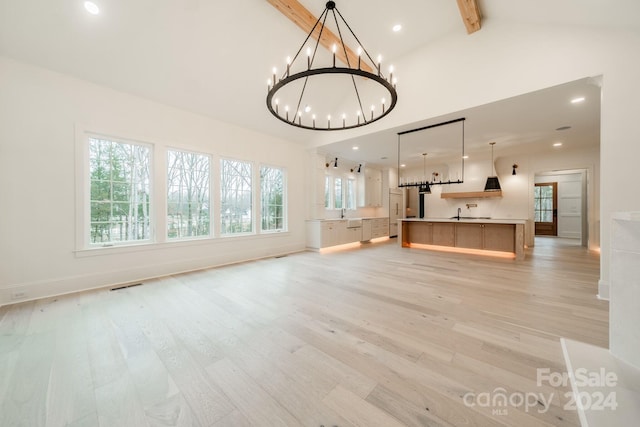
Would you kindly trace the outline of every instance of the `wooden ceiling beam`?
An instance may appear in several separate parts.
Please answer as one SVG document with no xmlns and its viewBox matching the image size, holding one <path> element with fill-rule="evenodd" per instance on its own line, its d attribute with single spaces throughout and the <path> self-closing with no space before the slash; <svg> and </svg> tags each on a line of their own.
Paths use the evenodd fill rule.
<svg viewBox="0 0 640 427">
<path fill-rule="evenodd" d="M 297 0 L 267 0 L 268 2 L 299 27 L 308 35 L 316 23 L 318 19 Z M 331 52 L 335 44 L 337 46 L 336 57 L 345 64 L 351 64 L 351 68 L 356 68 L 358 63 L 358 56 L 355 51 L 345 44 L 343 48 L 339 37 L 327 28 L 323 28 L 320 43 L 321 45 Z M 365 60 L 363 56 L 359 67 L 366 72 L 373 72 L 372 68 Z M 315 40 L 318 40 L 322 23 L 320 23 L 316 28 L 312 35 Z"/>
<path fill-rule="evenodd" d="M 478 5 L 477 0 L 457 0 L 457 2 L 460 12 L 462 18 L 467 30 L 468 34 L 470 34 L 480 30 L 481 26 L 481 14 Z"/>
</svg>

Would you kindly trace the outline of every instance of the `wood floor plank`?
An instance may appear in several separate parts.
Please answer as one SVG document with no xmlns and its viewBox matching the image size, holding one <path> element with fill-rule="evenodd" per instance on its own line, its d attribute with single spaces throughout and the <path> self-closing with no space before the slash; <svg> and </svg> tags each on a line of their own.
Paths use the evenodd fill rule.
<svg viewBox="0 0 640 427">
<path fill-rule="evenodd" d="M 299 422 L 245 373 L 229 360 L 225 358 L 213 364 L 207 368 L 207 373 L 225 392 L 230 398 L 233 403 L 253 425 L 285 426 L 297 426 Z"/>
<path fill-rule="evenodd" d="M 53 426 L 139 425 L 144 426 L 187 425 L 200 427 L 284 425 L 335 426 L 371 425 L 446 426 L 578 426 L 576 412 L 563 410 L 563 401 L 557 396 L 544 414 L 510 406 L 505 413 L 464 404 L 465 393 L 480 393 L 503 389 L 507 392 L 538 392 L 564 394 L 568 387 L 537 386 L 537 368 L 565 372 L 559 339 L 563 337 L 603 346 L 608 346 L 608 302 L 596 299 L 599 276 L 599 256 L 565 239 L 538 239 L 523 261 L 400 248 L 394 241 L 328 253 L 308 252 L 154 279 L 121 291 L 96 290 L 0 308 L 0 425 Z"/>
<path fill-rule="evenodd" d="M 298 420 L 301 425 L 322 426 L 336 426 L 347 427 L 351 424 L 325 405 L 321 401 L 337 383 L 337 380 L 332 382 L 331 388 L 319 387 L 317 382 L 306 382 L 307 376 L 303 375 L 297 375 L 290 370 L 284 371 L 270 359 L 262 356 L 245 344 L 233 348 L 228 354 L 229 360 L 231 360 L 258 384 L 275 400 Z M 322 376 L 328 371 L 318 370 L 317 374 Z"/>
<path fill-rule="evenodd" d="M 0 353 L 5 353 L 17 350 L 22 343 L 26 334 L 34 310 L 35 302 L 27 302 L 6 307 L 6 311 L 0 323 Z"/>
<path fill-rule="evenodd" d="M 189 406 L 184 398 L 181 394 L 175 394 L 164 401 L 155 404 L 146 408 L 145 413 L 147 422 L 150 427 L 199 427 L 200 425 L 194 416 Z"/>
<path fill-rule="evenodd" d="M 55 345 L 55 334 L 51 332 L 46 333 L 30 335 L 26 337 L 20 348 L 19 357 L 12 374 L 10 385 L 3 401 L 0 413 L 0 426 L 45 426 L 47 415 L 46 404 L 49 378 Z"/>
<path fill-rule="evenodd" d="M 140 310 L 140 315 L 137 320 L 142 331 L 165 366 L 172 379 L 193 412 L 194 416 L 201 425 L 206 426 L 210 425 L 222 418 L 232 411 L 234 407 L 220 389 L 206 380 L 205 370 L 196 362 L 187 349 L 183 347 L 164 322 L 150 310 Z M 155 289 L 147 288 L 148 292 L 153 293 Z"/>
<path fill-rule="evenodd" d="M 81 422 L 88 419 L 94 419 L 97 410 L 95 400 L 94 387 L 87 345 L 87 338 L 82 313 L 78 305 L 70 298 L 62 298 L 58 300 L 62 309 L 57 312 L 58 321 L 56 323 L 56 345 L 50 375 L 47 397 L 47 419 L 46 426 L 59 426 Z"/>
<path fill-rule="evenodd" d="M 344 417 L 355 426 L 366 427 L 402 427 L 403 425 L 400 421 L 381 409 L 371 404 L 340 386 L 337 386 L 332 392 L 323 399 L 326 404 Z"/>
<path fill-rule="evenodd" d="M 97 411 L 100 427 L 109 427 L 113 426 L 130 427 L 144 427 L 148 425 L 143 408 L 138 399 L 135 387 L 131 379 L 128 375 L 124 375 L 119 378 L 95 389 Z"/>
</svg>

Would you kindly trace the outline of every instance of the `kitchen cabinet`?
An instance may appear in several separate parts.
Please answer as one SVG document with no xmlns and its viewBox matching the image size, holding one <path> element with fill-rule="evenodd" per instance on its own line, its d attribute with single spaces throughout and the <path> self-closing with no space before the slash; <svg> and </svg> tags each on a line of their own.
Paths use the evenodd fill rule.
<svg viewBox="0 0 640 427">
<path fill-rule="evenodd" d="M 433 223 L 429 222 L 416 222 L 411 224 L 411 227 L 406 230 L 409 235 L 405 237 L 412 243 L 423 244 L 433 244 Z"/>
<path fill-rule="evenodd" d="M 323 220 L 307 220 L 307 248 L 319 250 L 320 249 L 333 246 L 370 240 L 375 238 L 388 236 L 389 230 L 389 218 L 384 217 L 380 218 L 365 218 L 361 220 L 361 226 L 348 226 L 351 221 L 347 219 Z"/>
<path fill-rule="evenodd" d="M 319 249 L 344 244 L 358 242 L 362 240 L 362 227 L 347 227 L 348 223 L 347 219 L 337 219 L 335 220 L 311 220 L 307 221 L 307 247 L 313 249 Z"/>
<path fill-rule="evenodd" d="M 455 246 L 473 249 L 483 249 L 484 243 L 484 224 L 461 223 L 455 225 Z"/>
<path fill-rule="evenodd" d="M 382 171 L 375 169 L 364 167 L 364 173 L 359 174 L 358 179 L 358 207 L 378 207 L 382 206 Z"/>
<path fill-rule="evenodd" d="M 389 236 L 389 218 L 385 217 L 381 218 L 377 218 L 363 219 L 363 236 L 362 240 L 364 241 L 377 238 Z M 367 230 L 370 226 L 370 235 L 367 231 L 366 239 L 364 229 L 366 223 Z"/>
<path fill-rule="evenodd" d="M 515 241 L 513 237 L 515 225 L 507 224 L 484 224 L 484 249 L 488 250 L 508 252 L 515 252 Z"/>
<path fill-rule="evenodd" d="M 438 223 L 434 222 L 432 228 L 433 226 L 433 235 L 432 244 L 442 246 L 455 246 L 455 224 L 451 223 Z"/>
<path fill-rule="evenodd" d="M 364 219 L 362 223 L 362 241 L 367 241 L 372 239 L 372 229 L 373 221 L 368 219 Z"/>
<path fill-rule="evenodd" d="M 320 224 L 320 247 L 328 247 L 336 245 L 342 240 L 342 236 L 346 231 L 346 222 L 342 221 L 325 221 Z"/>
<path fill-rule="evenodd" d="M 402 221 L 400 244 L 405 247 L 410 247 L 412 243 L 436 246 L 443 246 L 477 250 L 513 253 L 517 259 L 524 259 L 524 220 L 494 220 L 495 222 L 458 221 L 444 220 L 418 220 L 406 219 Z"/>
</svg>

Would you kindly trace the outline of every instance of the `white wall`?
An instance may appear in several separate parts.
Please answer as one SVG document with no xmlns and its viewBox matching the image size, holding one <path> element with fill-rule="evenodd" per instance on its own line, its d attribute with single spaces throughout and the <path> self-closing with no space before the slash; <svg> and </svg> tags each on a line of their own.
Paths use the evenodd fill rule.
<svg viewBox="0 0 640 427">
<path fill-rule="evenodd" d="M 640 313 L 638 306 L 640 299 L 640 212 L 626 212 L 624 213 L 615 213 L 612 226 L 612 274 L 610 322 L 610 345 L 616 356 L 633 365 L 640 370 Z"/>
<path fill-rule="evenodd" d="M 301 146 L 213 120 L 0 57 L 0 180 L 3 184 L 0 188 L 0 304 L 10 302 L 14 293 L 24 291 L 26 299 L 139 280 L 150 277 L 300 250 L 305 248 L 304 207 L 304 169 L 306 154 Z M 116 248 L 91 252 L 83 251 L 76 244 L 75 156 L 76 152 L 75 130 L 77 126 L 114 136 L 152 143 L 159 148 L 170 146 L 214 154 L 214 169 L 220 155 L 285 167 L 288 173 L 289 233 L 270 235 L 211 239 L 187 243 L 164 243 L 132 248 Z"/>
</svg>

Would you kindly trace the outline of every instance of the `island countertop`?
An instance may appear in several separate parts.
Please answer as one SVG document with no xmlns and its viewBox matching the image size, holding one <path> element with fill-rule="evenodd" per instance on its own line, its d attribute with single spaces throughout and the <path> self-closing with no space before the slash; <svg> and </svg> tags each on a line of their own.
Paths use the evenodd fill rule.
<svg viewBox="0 0 640 427">
<path fill-rule="evenodd" d="M 461 217 L 458 221 L 457 216 L 453 218 L 406 218 L 398 219 L 398 221 L 406 221 L 429 222 L 441 222 L 464 223 L 475 223 L 498 224 L 526 224 L 526 220 L 522 219 L 503 219 L 485 218 L 481 218 Z"/>
</svg>

